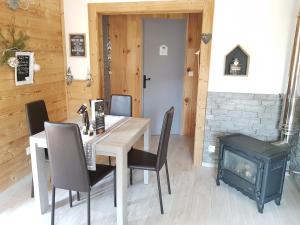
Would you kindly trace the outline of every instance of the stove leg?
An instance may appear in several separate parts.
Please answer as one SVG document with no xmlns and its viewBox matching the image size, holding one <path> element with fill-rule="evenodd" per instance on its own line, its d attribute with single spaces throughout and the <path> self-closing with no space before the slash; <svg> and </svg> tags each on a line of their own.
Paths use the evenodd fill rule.
<svg viewBox="0 0 300 225">
<path fill-rule="evenodd" d="M 277 198 L 276 200 L 275 198 L 275 204 L 278 206 L 280 206 L 281 200 L 281 198 Z"/>
<path fill-rule="evenodd" d="M 219 186 L 220 186 L 220 168 L 219 170 L 220 166 L 218 166 L 217 176 L 216 181 L 216 185 Z"/>
<path fill-rule="evenodd" d="M 264 209 L 264 204 L 263 204 L 257 202 L 257 204 L 258 212 L 262 214 Z"/>
</svg>

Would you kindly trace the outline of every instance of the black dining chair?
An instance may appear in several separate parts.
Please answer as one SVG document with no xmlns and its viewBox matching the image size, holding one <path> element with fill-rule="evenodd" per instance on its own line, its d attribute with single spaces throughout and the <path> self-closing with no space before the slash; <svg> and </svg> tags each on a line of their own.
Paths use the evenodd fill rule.
<svg viewBox="0 0 300 225">
<path fill-rule="evenodd" d="M 34 135 L 40 132 L 44 131 L 44 122 L 49 121 L 49 119 L 46 107 L 44 100 L 38 100 L 25 104 L 25 109 L 27 117 L 28 126 L 29 130 L 29 136 Z M 31 189 L 31 196 L 33 199 L 34 195 L 34 189 L 33 180 L 32 178 Z M 71 208 L 72 206 L 72 193 L 73 192 L 69 191 L 69 202 Z M 45 148 L 45 160 L 49 162 L 48 152 L 47 148 L 46 150 Z M 80 200 L 80 196 L 78 192 L 77 195 L 77 199 Z"/>
<path fill-rule="evenodd" d="M 129 95 L 117 95 L 113 94 L 112 96 L 111 94 L 110 105 L 110 115 L 122 116 L 131 117 L 132 115 L 132 97 Z"/>
<path fill-rule="evenodd" d="M 97 164 L 95 171 L 88 171 L 84 151 L 82 140 L 79 128 L 77 124 L 63 123 L 57 123 L 45 122 L 45 129 L 50 162 L 53 189 L 52 190 L 52 200 L 51 221 L 51 225 L 54 225 L 55 209 L 55 192 L 57 188 L 87 193 L 87 224 L 90 225 L 90 195 L 91 187 L 93 186 L 109 174 L 109 173 L 114 172 L 114 202 L 116 206 L 116 176 L 115 167 L 107 165 Z"/>
<path fill-rule="evenodd" d="M 110 115 L 121 116 L 132 117 L 132 96 L 128 95 L 122 95 L 112 94 L 110 100 L 110 108 L 109 113 L 110 111 Z M 111 158 L 109 155 L 109 165 L 111 165 Z"/>
<path fill-rule="evenodd" d="M 146 170 L 155 171 L 157 175 L 157 179 L 159 196 L 161 213 L 162 214 L 164 213 L 163 206 L 161 190 L 160 179 L 159 173 L 162 167 L 165 165 L 169 194 L 171 194 L 170 182 L 169 177 L 167 159 L 168 146 L 171 128 L 173 119 L 174 111 L 174 107 L 172 107 L 165 113 L 163 123 L 159 141 L 157 154 L 154 154 L 147 152 L 135 149 L 131 149 L 128 154 L 128 168 L 130 168 L 130 183 L 132 186 L 132 173 L 133 169 Z"/>
<path fill-rule="evenodd" d="M 25 109 L 27 117 L 27 121 L 29 130 L 29 136 L 34 135 L 42 131 L 44 131 L 44 123 L 45 121 L 49 121 L 48 115 L 45 103 L 43 100 L 39 100 L 37 101 L 36 101 L 25 104 Z M 32 178 L 31 191 L 31 196 L 33 199 L 34 195 L 34 191 L 33 180 Z M 48 160 L 48 152 L 46 148 L 45 151 L 45 159 Z"/>
</svg>

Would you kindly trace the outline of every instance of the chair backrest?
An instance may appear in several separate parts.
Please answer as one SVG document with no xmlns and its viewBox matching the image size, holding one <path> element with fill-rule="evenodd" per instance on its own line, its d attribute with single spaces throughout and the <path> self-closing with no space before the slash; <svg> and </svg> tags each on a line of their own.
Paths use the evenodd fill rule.
<svg viewBox="0 0 300 225">
<path fill-rule="evenodd" d="M 172 107 L 165 113 L 160 136 L 157 155 L 157 160 L 156 169 L 159 170 L 160 170 L 165 163 L 167 158 L 168 145 L 171 129 L 173 119 L 174 111 L 174 107 Z"/>
<path fill-rule="evenodd" d="M 88 192 L 90 189 L 90 181 L 85 158 L 82 140 L 79 128 L 77 124 L 63 123 L 59 123 L 45 122 L 45 128 L 47 143 L 49 154 L 50 164 L 52 176 L 52 182 L 55 187 L 65 189 L 83 192 Z"/>
<path fill-rule="evenodd" d="M 45 121 L 49 121 L 48 115 L 45 103 L 43 100 L 40 100 L 32 102 L 26 104 L 25 106 L 27 117 L 28 124 L 29 130 L 29 134 L 32 135 L 33 135 L 42 131 L 44 131 L 44 123 Z"/>
<path fill-rule="evenodd" d="M 111 95 L 110 108 L 110 115 L 124 116 L 131 117 L 132 115 L 132 97 L 129 95 Z"/>
</svg>

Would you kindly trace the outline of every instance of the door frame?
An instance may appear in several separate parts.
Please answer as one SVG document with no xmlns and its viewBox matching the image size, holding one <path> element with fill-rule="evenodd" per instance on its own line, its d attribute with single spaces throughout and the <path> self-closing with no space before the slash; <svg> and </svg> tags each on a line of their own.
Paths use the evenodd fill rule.
<svg viewBox="0 0 300 225">
<path fill-rule="evenodd" d="M 102 15 L 142 14 L 171 13 L 202 13 L 202 33 L 212 33 L 212 29 L 214 8 L 214 0 L 199 0 L 187 1 L 176 0 L 172 1 L 139 2 L 107 3 L 88 3 L 88 15 L 90 47 L 90 66 L 94 81 L 92 85 L 92 94 L 93 98 L 97 98 L 103 95 L 103 48 L 101 40 L 103 35 L 101 27 L 102 23 Z M 208 88 L 208 81 L 210 64 L 211 46 L 211 42 L 204 44 L 201 41 L 200 48 L 200 68 L 198 82 L 196 121 L 194 144 L 193 162 L 196 167 L 202 164 L 203 156 L 204 139 L 205 123 L 206 103 Z"/>
</svg>

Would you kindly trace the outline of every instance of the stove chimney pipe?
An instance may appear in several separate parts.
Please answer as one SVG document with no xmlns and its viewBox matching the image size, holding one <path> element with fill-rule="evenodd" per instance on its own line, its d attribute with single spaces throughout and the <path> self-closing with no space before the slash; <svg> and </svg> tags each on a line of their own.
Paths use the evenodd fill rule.
<svg viewBox="0 0 300 225">
<path fill-rule="evenodd" d="M 285 148 L 290 151 L 291 155 L 290 154 L 289 172 L 294 175 L 300 175 L 300 150 L 298 146 L 300 129 L 300 13 L 298 16 L 296 29 L 294 43 L 289 71 L 288 78 L 288 85 L 286 90 L 284 94 L 284 99 L 279 126 L 279 128 L 281 131 L 281 140 L 272 144 Z"/>
<path fill-rule="evenodd" d="M 290 144 L 291 139 L 294 135 L 298 136 L 300 131 L 300 15 L 298 15 L 296 30 L 295 35 L 294 43 L 289 71 L 288 82 L 288 86 L 286 91 L 284 95 L 284 100 L 281 114 L 281 118 L 279 128 L 281 131 L 282 138 L 286 143 Z"/>
</svg>

